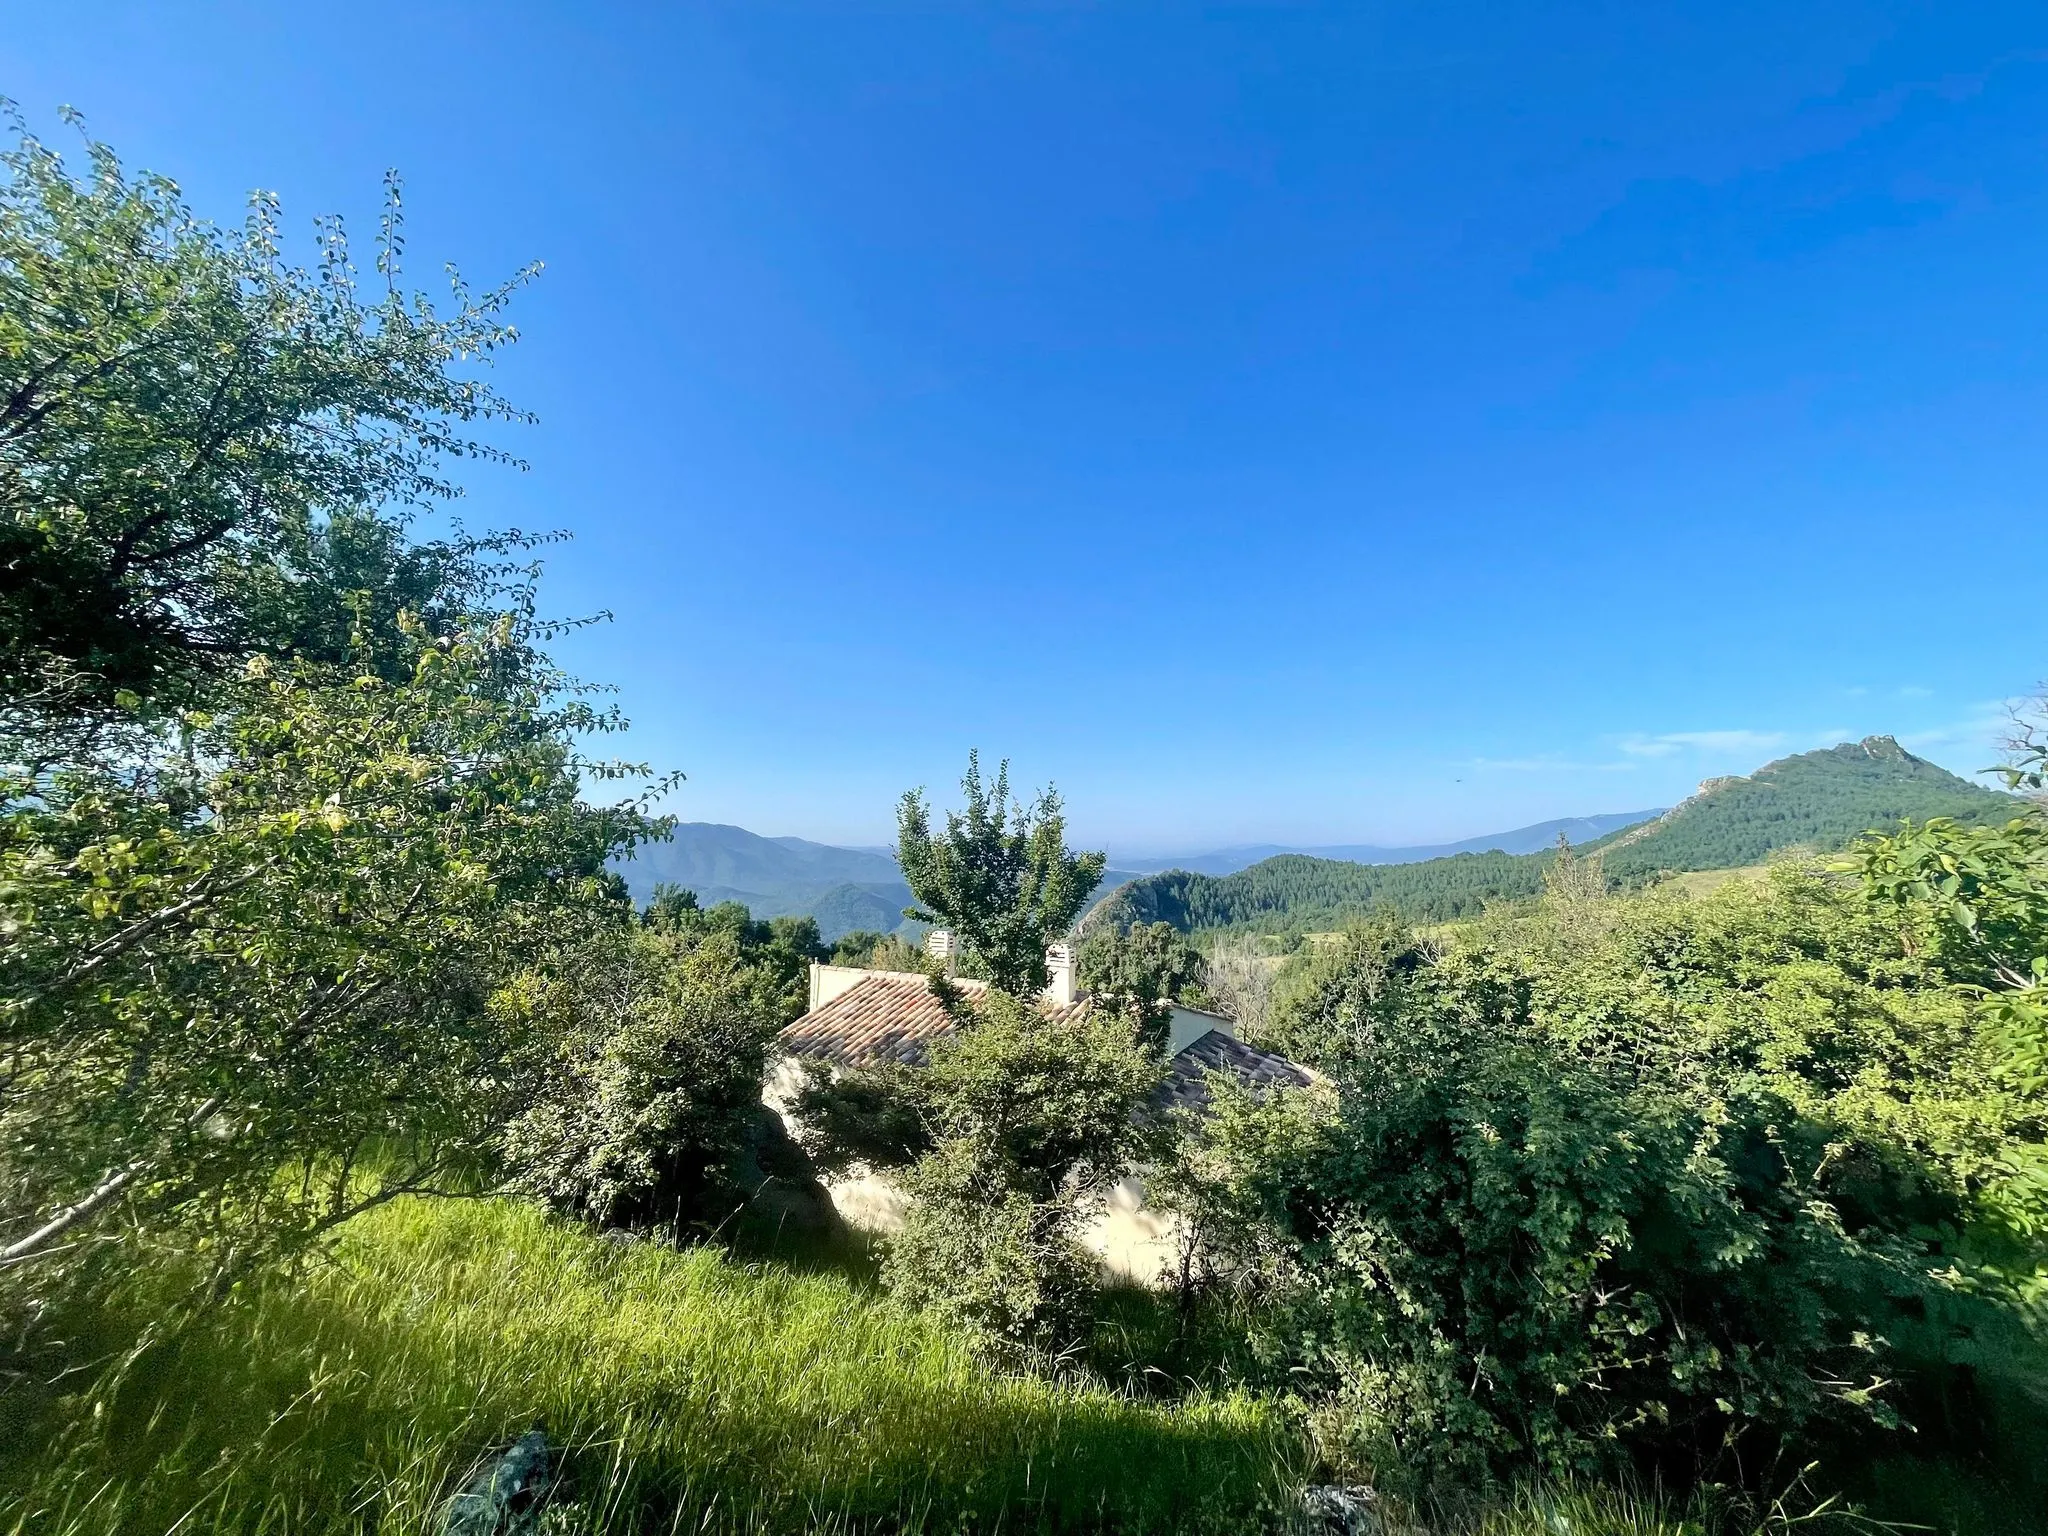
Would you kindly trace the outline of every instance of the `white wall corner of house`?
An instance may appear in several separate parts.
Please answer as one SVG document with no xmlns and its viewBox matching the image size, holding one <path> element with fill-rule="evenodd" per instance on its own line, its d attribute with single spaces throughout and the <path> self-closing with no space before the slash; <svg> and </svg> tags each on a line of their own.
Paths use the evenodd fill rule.
<svg viewBox="0 0 2048 1536">
<path fill-rule="evenodd" d="M 1218 1032 L 1232 1038 L 1236 1037 L 1235 1022 L 1225 1016 L 1174 1004 L 1171 1009 L 1167 1055 L 1175 1055 L 1210 1032 Z"/>
<path fill-rule="evenodd" d="M 1143 1178 L 1134 1172 L 1119 1180 L 1092 1214 L 1081 1233 L 1083 1244 L 1095 1252 L 1108 1273 L 1154 1287 L 1173 1271 L 1178 1258 L 1181 1227 L 1177 1217 L 1148 1204 Z"/>
<path fill-rule="evenodd" d="M 800 1063 L 792 1057 L 781 1055 L 771 1059 L 762 1089 L 762 1102 L 776 1113 L 792 1136 L 796 1135 L 798 1127 L 793 1112 L 797 1097 L 805 1085 L 805 1072 Z"/>
<path fill-rule="evenodd" d="M 871 972 L 863 968 L 812 962 L 810 970 L 810 1010 L 815 1010 L 846 992 Z"/>
</svg>

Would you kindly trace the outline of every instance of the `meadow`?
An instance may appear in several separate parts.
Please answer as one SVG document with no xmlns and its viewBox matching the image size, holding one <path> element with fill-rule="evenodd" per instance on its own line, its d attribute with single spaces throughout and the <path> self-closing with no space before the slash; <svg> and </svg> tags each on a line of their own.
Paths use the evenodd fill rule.
<svg viewBox="0 0 2048 1536">
<path fill-rule="evenodd" d="M 437 1530 L 442 1505 L 482 1456 L 538 1426 L 566 1453 L 567 1474 L 549 1530 L 815 1531 L 841 1528 L 1170 1531 L 1241 1530 L 1261 1523 L 1298 1467 L 1287 1427 L 1268 1404 L 1228 1394 L 1155 1404 L 1057 1374 L 994 1373 L 960 1340 L 888 1304 L 853 1276 L 736 1260 L 719 1249 L 614 1244 L 517 1202 L 400 1202 L 359 1219 L 328 1258 L 220 1302 L 188 1310 L 170 1290 L 170 1272 L 134 1278 L 114 1309 L 59 1325 L 64 1362 L 39 1361 L 48 1388 L 1 1397 L 0 1529 L 17 1536 L 153 1531 L 410 1533 Z"/>
</svg>

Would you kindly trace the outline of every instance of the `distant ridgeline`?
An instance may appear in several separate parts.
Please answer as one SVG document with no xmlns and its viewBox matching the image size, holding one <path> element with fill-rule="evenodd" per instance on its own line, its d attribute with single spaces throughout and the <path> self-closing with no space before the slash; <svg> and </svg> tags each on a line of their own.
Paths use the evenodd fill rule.
<svg viewBox="0 0 2048 1536">
<path fill-rule="evenodd" d="M 812 915 L 827 943 L 855 930 L 902 933 L 916 939 L 924 929 L 902 915 L 914 899 L 889 849 L 836 847 L 793 837 L 764 837 L 735 826 L 707 823 L 681 823 L 669 840 L 646 845 L 613 864 L 636 901 L 646 903 L 657 885 L 674 885 L 693 891 L 703 907 L 733 900 L 747 906 L 754 918 Z M 1135 872 L 1111 870 L 1105 873 L 1105 888 L 1135 877 Z"/>
<path fill-rule="evenodd" d="M 1802 845 L 1820 851 L 1838 850 L 1864 831 L 1942 815 L 1966 822 L 2000 822 L 2024 813 L 2027 802 L 1971 783 L 1908 753 L 1890 736 L 1791 756 L 1766 765 L 1751 776 L 1714 779 L 1666 815 L 1579 846 L 1580 853 L 1601 853 L 1607 875 L 1625 885 L 1640 885 L 1664 873 L 1734 868 L 1761 863 L 1774 852 Z M 1090 925 L 1167 922 L 1184 931 L 1235 927 L 1274 930 L 1329 926 L 1384 905 L 1422 923 L 1476 916 L 1488 902 L 1536 895 L 1554 852 L 1528 854 L 1472 853 L 1408 864 L 1368 865 L 1295 855 L 1278 856 L 1223 877 L 1173 870 L 1136 880 L 1109 895 L 1088 918 Z"/>
<path fill-rule="evenodd" d="M 644 846 L 616 866 L 637 901 L 646 902 L 657 884 L 672 884 L 693 890 L 704 907 L 723 901 L 740 901 L 758 918 L 788 915 L 814 915 L 827 942 L 857 928 L 886 932 L 905 926 L 902 910 L 914 900 L 892 857 L 883 850 L 838 848 L 794 838 L 767 838 L 737 827 L 704 823 L 683 823 L 670 841 Z"/>
</svg>

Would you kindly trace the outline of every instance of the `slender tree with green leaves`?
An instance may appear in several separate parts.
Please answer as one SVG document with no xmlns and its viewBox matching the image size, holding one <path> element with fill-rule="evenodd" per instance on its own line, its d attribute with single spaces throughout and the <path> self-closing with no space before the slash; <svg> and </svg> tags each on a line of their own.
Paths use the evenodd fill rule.
<svg viewBox="0 0 2048 1536">
<path fill-rule="evenodd" d="M 964 809 L 945 813 L 943 830 L 934 831 L 931 812 L 920 790 L 907 791 L 898 808 L 898 860 L 919 907 L 906 910 L 906 916 L 953 929 L 985 969 L 993 986 L 1020 998 L 1033 998 L 1047 985 L 1046 948 L 1068 933 L 1099 883 L 1107 857 L 1103 852 L 1073 852 L 1066 845 L 1063 806 L 1050 786 L 1028 804 L 1012 802 L 1006 760 L 992 783 L 984 784 L 977 753 L 971 753 L 962 784 Z"/>
<path fill-rule="evenodd" d="M 508 623 L 444 645 L 420 637 L 411 676 L 400 682 L 257 657 L 211 710 L 185 712 L 175 749 L 141 762 L 68 765 L 39 785 L 0 780 L 12 811 L 0 823 L 0 1178 L 0 1263 L 44 1263 L 129 1233 L 185 1234 L 221 1255 L 254 1256 L 290 1247 L 395 1194 L 473 1187 L 492 1159 L 499 1125 L 526 1102 L 540 1047 L 519 1000 L 521 976 L 573 963 L 583 936 L 630 920 L 609 856 L 660 830 L 638 797 L 593 807 L 580 789 L 615 770 L 579 757 L 573 742 L 608 721 L 539 674 L 508 697 L 493 652 L 519 641 Z"/>
</svg>

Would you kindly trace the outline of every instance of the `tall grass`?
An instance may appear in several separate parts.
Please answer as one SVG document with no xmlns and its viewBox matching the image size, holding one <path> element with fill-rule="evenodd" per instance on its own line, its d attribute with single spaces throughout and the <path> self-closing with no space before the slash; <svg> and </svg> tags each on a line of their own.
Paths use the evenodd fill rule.
<svg viewBox="0 0 2048 1536">
<path fill-rule="evenodd" d="M 549 1529 L 773 1532 L 821 1529 L 1235 1531 L 1266 1523 L 1290 1479 L 1293 1443 L 1275 1412 L 1252 1398 L 1212 1395 L 1157 1405 L 1087 1384 L 989 1372 L 956 1337 L 888 1307 L 847 1277 L 739 1264 L 712 1250 L 620 1249 L 515 1203 L 395 1205 L 356 1222 L 332 1260 L 173 1325 L 141 1322 L 163 1303 L 167 1280 L 139 1274 L 122 1294 L 123 1314 L 70 1319 L 73 1360 L 101 1351 L 101 1362 L 36 1393 L 14 1388 L 0 1424 L 0 1531 L 19 1536 L 98 1536 L 119 1532 L 424 1532 L 477 1460 L 537 1425 L 566 1451 L 567 1480 Z"/>
</svg>

